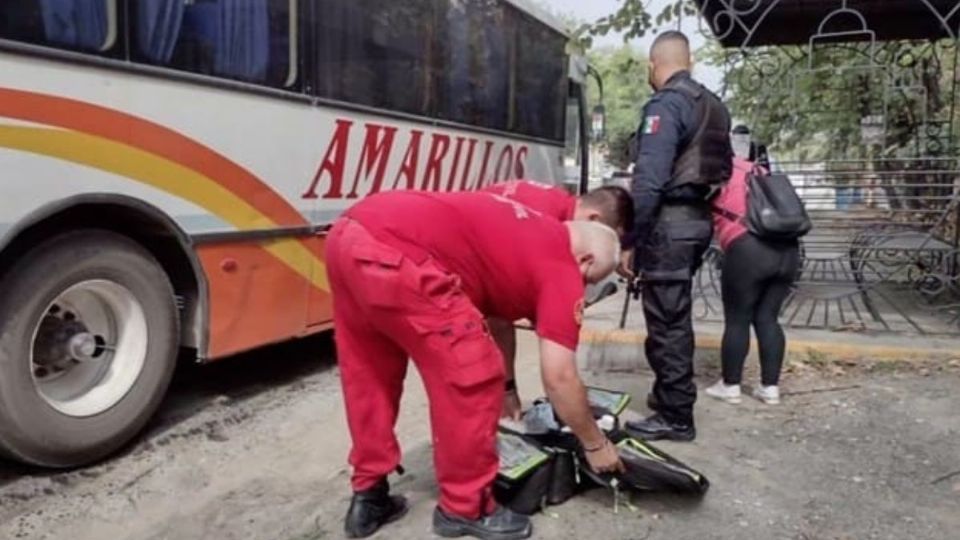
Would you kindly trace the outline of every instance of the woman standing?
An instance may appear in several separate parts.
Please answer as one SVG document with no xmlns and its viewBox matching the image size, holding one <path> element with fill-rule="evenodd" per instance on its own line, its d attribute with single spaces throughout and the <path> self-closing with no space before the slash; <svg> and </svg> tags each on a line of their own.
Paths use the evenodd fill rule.
<svg viewBox="0 0 960 540">
<path fill-rule="evenodd" d="M 758 341 L 761 370 L 761 385 L 755 388 L 754 396 L 767 404 L 778 404 L 780 400 L 779 381 L 785 350 L 785 337 L 778 319 L 783 303 L 789 294 L 800 264 L 798 240 L 778 241 L 763 240 L 749 233 L 747 228 L 736 216 L 745 216 L 747 204 L 748 177 L 755 164 L 740 158 L 735 158 L 732 179 L 714 201 L 714 215 L 715 233 L 724 255 L 721 282 L 725 326 L 721 349 L 723 378 L 705 391 L 707 395 L 731 403 L 739 403 L 741 399 L 741 381 L 743 368 L 750 344 L 750 326 L 754 327 Z"/>
</svg>

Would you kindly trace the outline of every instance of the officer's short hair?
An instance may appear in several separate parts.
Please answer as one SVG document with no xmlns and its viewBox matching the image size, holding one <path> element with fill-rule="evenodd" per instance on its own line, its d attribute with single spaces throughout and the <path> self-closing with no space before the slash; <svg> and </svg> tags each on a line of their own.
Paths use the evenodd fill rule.
<svg viewBox="0 0 960 540">
<path fill-rule="evenodd" d="M 688 37 L 682 32 L 674 30 L 669 30 L 661 33 L 656 37 L 651 47 L 651 50 L 655 49 L 658 44 L 668 41 L 681 41 L 689 48 L 690 43 Z"/>
<path fill-rule="evenodd" d="M 604 186 L 593 190 L 581 196 L 581 204 L 596 210 L 600 213 L 600 220 L 605 224 L 613 228 L 620 228 L 626 230 L 632 228 L 635 218 L 634 206 L 631 194 L 621 186 Z"/>
</svg>

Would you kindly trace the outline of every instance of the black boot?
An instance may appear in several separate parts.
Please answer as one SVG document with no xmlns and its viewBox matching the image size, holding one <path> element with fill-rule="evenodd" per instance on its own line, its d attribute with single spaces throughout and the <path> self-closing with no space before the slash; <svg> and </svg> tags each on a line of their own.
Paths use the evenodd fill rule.
<svg viewBox="0 0 960 540">
<path fill-rule="evenodd" d="M 494 513 L 474 520 L 448 514 L 436 507 L 433 518 L 433 529 L 436 534 L 442 537 L 451 538 L 470 536 L 484 540 L 518 540 L 527 538 L 532 535 L 532 525 L 528 516 L 515 513 L 504 507 L 498 507 Z"/>
<path fill-rule="evenodd" d="M 407 500 L 401 496 L 390 496 L 389 491 L 389 486 L 386 479 L 382 479 L 376 486 L 367 490 L 354 493 L 345 521 L 345 533 L 348 538 L 363 538 L 372 535 L 381 527 L 402 517 L 408 511 Z"/>
<path fill-rule="evenodd" d="M 631 422 L 626 422 L 626 431 L 631 435 L 649 441 L 659 440 L 690 441 L 694 440 L 696 435 L 695 429 L 692 423 L 686 424 L 671 422 L 664 418 L 661 414 L 657 413 L 641 421 Z"/>
</svg>

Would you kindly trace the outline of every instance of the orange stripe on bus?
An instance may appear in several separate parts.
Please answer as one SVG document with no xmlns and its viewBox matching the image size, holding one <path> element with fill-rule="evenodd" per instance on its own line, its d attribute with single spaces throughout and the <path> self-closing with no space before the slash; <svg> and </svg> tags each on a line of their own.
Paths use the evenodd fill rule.
<svg viewBox="0 0 960 540">
<path fill-rule="evenodd" d="M 154 187 L 197 204 L 239 229 L 270 228 L 277 225 L 246 200 L 215 181 L 178 163 L 125 144 L 85 133 L 56 129 L 0 125 L 0 146 L 52 157 L 119 175 Z M 307 239 L 286 238 L 266 243 L 263 247 L 319 289 L 329 290 L 324 265 L 316 246 Z"/>
<path fill-rule="evenodd" d="M 309 223 L 293 206 L 261 180 L 246 169 L 213 150 L 175 131 L 145 119 L 104 107 L 68 98 L 4 88 L 0 88 L 0 116 L 59 127 L 94 135 L 126 144 L 173 161 L 198 172 L 222 185 L 242 198 L 280 226 L 304 225 Z"/>
<path fill-rule="evenodd" d="M 41 154 L 107 171 L 150 185 L 189 200 L 241 229 L 308 224 L 299 212 L 269 186 L 247 170 L 209 148 L 160 125 L 110 109 L 65 98 L 0 88 L 0 116 L 61 128 L 68 131 L 0 125 L 0 146 Z M 322 240 L 316 237 L 202 247 L 198 251 L 210 285 L 210 338 L 207 355 L 214 358 L 315 331 L 329 325 L 331 317 L 331 301 L 322 254 Z M 236 272 L 224 272 L 221 263 L 233 260 Z"/>
</svg>

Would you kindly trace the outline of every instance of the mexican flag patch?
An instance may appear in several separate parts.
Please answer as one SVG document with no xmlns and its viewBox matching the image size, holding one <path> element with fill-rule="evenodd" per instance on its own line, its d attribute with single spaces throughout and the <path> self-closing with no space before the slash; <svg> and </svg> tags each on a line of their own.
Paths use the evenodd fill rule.
<svg viewBox="0 0 960 540">
<path fill-rule="evenodd" d="M 655 134 L 659 131 L 660 125 L 660 117 L 661 116 L 657 115 L 645 117 L 643 128 L 643 134 L 647 135 L 651 135 Z"/>
</svg>

